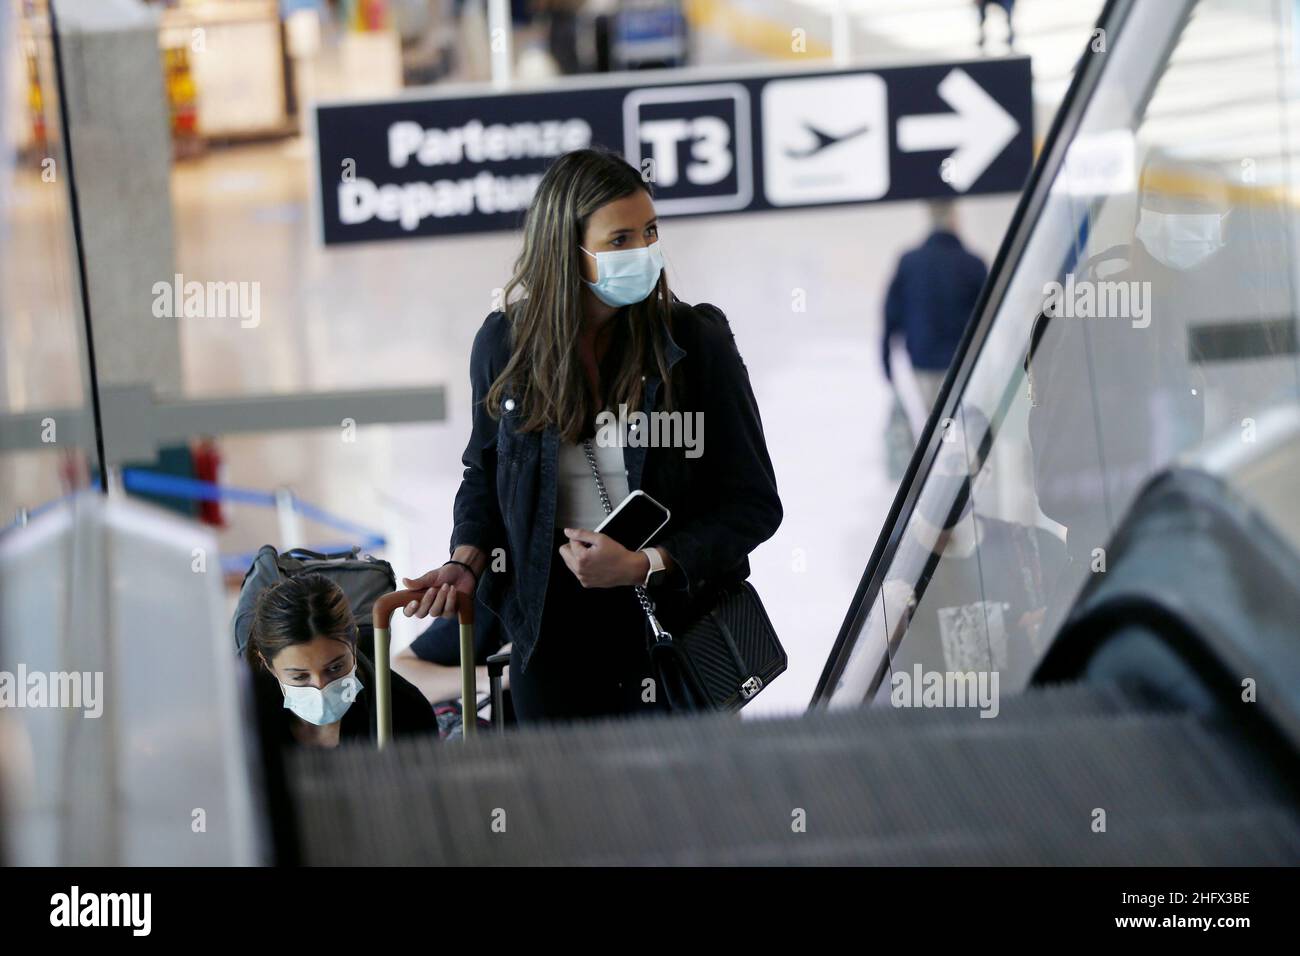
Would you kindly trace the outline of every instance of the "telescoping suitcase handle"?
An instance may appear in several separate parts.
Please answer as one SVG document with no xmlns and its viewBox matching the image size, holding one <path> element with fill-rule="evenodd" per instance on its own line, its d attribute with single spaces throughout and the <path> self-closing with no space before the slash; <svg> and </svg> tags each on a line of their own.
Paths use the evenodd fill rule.
<svg viewBox="0 0 1300 956">
<path fill-rule="evenodd" d="M 399 590 L 380 596 L 373 605 L 372 618 L 374 634 L 374 661 L 376 676 L 377 741 L 379 749 L 383 749 L 391 739 L 392 727 L 390 665 L 390 620 L 396 609 L 421 598 L 423 590 Z M 466 740 L 476 733 L 476 705 L 477 697 L 474 643 L 474 600 L 461 594 L 459 602 L 458 615 L 463 707 L 466 718 L 463 723 L 463 733 Z"/>
</svg>

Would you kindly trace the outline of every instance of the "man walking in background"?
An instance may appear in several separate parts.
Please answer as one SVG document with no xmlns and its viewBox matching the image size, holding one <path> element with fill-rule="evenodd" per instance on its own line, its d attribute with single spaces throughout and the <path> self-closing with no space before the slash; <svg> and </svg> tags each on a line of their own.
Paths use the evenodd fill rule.
<svg viewBox="0 0 1300 956">
<path fill-rule="evenodd" d="M 964 247 L 956 233 L 955 205 L 949 200 L 937 200 L 930 204 L 931 232 L 925 242 L 902 256 L 886 296 L 882 359 L 886 378 L 894 383 L 890 352 L 895 339 L 902 337 L 926 413 L 930 411 L 972 313 L 988 271 L 982 260 Z M 915 438 L 910 428 L 904 429 L 907 420 L 897 396 L 889 431 L 890 477 L 901 477 L 900 457 L 904 468 Z M 904 434 L 912 439 L 902 448 Z"/>
<path fill-rule="evenodd" d="M 988 7 L 994 5 L 1000 6 L 1004 10 L 1008 26 L 1008 35 L 1007 39 L 1008 49 L 1014 49 L 1015 43 L 1015 35 L 1013 18 L 1014 0 L 974 0 L 979 16 L 979 48 L 984 51 L 986 44 L 986 20 Z"/>
</svg>

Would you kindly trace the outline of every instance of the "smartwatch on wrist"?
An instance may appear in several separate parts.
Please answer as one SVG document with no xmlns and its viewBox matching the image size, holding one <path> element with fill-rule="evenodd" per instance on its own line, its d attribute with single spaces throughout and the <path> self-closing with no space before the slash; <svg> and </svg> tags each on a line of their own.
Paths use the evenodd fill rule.
<svg viewBox="0 0 1300 956">
<path fill-rule="evenodd" d="M 662 557 L 657 548 L 650 547 L 641 550 L 648 558 L 650 566 L 642 585 L 648 587 L 660 584 L 666 576 L 666 568 Z"/>
</svg>

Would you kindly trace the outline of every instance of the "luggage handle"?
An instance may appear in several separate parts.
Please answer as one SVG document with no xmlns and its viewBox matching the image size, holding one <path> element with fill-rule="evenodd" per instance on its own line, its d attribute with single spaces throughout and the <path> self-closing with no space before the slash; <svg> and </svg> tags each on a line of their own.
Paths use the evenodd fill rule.
<svg viewBox="0 0 1300 956">
<path fill-rule="evenodd" d="M 486 663 L 488 668 L 489 680 L 490 701 L 492 710 L 492 722 L 497 733 L 502 735 L 505 731 L 504 718 L 504 706 L 503 673 L 508 666 L 511 656 L 510 652 L 498 652 L 487 657 Z"/>
<path fill-rule="evenodd" d="M 312 560 L 333 560 L 358 557 L 361 550 L 357 547 L 352 547 L 346 551 L 336 552 L 326 554 L 302 547 L 295 547 L 282 553 L 286 556 L 304 556 Z"/>
<path fill-rule="evenodd" d="M 380 750 L 384 749 L 391 738 L 392 732 L 390 655 L 390 620 L 396 609 L 422 597 L 425 592 L 421 590 L 396 590 L 380 597 L 373 604 L 372 619 L 374 634 L 374 661 L 376 676 L 377 743 Z M 468 739 L 476 733 L 475 706 L 477 699 L 474 647 L 474 597 L 462 594 L 458 613 L 463 704 L 463 712 L 468 712 L 472 717 L 463 724 L 464 737 Z"/>
</svg>

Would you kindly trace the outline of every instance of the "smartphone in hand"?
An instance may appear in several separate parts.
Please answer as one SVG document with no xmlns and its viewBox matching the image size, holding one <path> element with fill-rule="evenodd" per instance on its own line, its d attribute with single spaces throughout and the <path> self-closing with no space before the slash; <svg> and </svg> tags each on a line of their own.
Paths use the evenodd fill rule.
<svg viewBox="0 0 1300 956">
<path fill-rule="evenodd" d="M 631 551 L 640 551 L 669 522 L 670 510 L 639 489 L 630 493 L 594 530 L 610 537 Z"/>
</svg>

